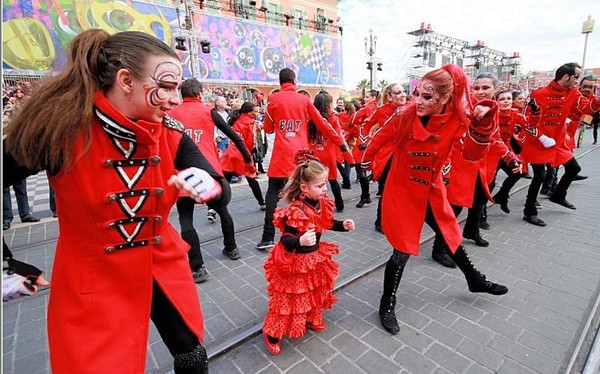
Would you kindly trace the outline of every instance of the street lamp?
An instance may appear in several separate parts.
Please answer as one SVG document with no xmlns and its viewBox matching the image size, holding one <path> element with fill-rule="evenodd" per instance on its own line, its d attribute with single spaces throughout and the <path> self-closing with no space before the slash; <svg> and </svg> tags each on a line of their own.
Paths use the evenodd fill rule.
<svg viewBox="0 0 600 374">
<path fill-rule="evenodd" d="M 376 48 L 377 36 L 375 36 L 371 28 L 369 31 L 369 36 L 364 38 L 365 46 L 365 51 L 369 57 L 369 61 L 367 63 L 367 68 L 370 72 L 370 89 L 373 89 L 373 57 L 376 52 Z"/>
<path fill-rule="evenodd" d="M 581 33 L 585 35 L 584 48 L 583 52 L 582 65 L 581 71 L 582 69 L 582 74 L 584 74 L 584 71 L 586 55 L 587 47 L 588 37 L 591 32 L 593 32 L 594 26 L 595 21 L 593 20 L 591 15 L 588 15 L 588 19 L 584 21 L 582 25 L 582 29 Z"/>
</svg>

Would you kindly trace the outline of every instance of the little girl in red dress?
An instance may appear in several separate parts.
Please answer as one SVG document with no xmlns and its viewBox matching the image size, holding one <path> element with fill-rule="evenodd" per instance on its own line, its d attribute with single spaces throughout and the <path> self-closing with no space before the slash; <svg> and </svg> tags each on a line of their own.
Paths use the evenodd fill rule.
<svg viewBox="0 0 600 374">
<path fill-rule="evenodd" d="M 343 221 L 335 220 L 333 214 L 334 201 L 326 195 L 327 186 L 328 169 L 312 157 L 309 151 L 301 150 L 296 157 L 297 167 L 289 179 L 282 193 L 282 199 L 290 205 L 286 208 L 277 208 L 274 215 L 274 224 L 282 233 L 280 240 L 275 246 L 264 264 L 265 276 L 268 283 L 267 291 L 270 298 L 263 328 L 266 347 L 271 354 L 278 355 L 281 351 L 280 340 L 286 335 L 292 338 L 302 337 L 308 328 L 315 331 L 322 331 L 327 329 L 322 317 L 322 309 L 331 309 L 337 299 L 333 294 L 334 283 L 338 275 L 339 266 L 331 257 L 339 252 L 339 248 L 336 244 L 320 241 L 321 236 L 325 230 L 349 231 L 354 229 L 354 222 L 351 218 Z"/>
</svg>

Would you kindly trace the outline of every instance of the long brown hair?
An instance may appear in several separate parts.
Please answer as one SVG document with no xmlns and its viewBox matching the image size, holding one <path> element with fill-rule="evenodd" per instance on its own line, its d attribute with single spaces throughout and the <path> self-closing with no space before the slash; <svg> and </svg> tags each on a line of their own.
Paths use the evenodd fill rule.
<svg viewBox="0 0 600 374">
<path fill-rule="evenodd" d="M 105 31 L 98 29 L 90 29 L 79 34 L 70 42 L 68 60 L 65 67 L 58 75 L 46 78 L 11 120 L 5 129 L 6 137 L 6 149 L 19 163 L 28 168 L 40 170 L 48 169 L 56 173 L 59 169 L 68 170 L 75 160 L 75 146 L 78 139 L 83 140 L 84 154 L 90 147 L 95 93 L 100 90 L 107 91 L 114 85 L 117 73 L 120 69 L 126 69 L 136 77 L 141 78 L 147 58 L 151 55 L 166 55 L 178 58 L 174 51 L 162 41 L 142 32 L 122 32 L 111 36 Z"/>
</svg>

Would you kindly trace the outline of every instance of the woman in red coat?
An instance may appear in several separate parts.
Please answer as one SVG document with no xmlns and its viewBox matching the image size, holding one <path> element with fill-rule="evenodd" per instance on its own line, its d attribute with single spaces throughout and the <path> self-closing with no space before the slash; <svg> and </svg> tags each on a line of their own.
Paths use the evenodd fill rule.
<svg viewBox="0 0 600 374">
<path fill-rule="evenodd" d="M 355 144 L 352 151 L 352 155 L 355 160 L 361 160 L 367 143 L 370 139 L 369 132 L 365 130 L 364 124 L 369 120 L 377 108 L 377 103 L 378 91 L 374 90 L 370 90 L 365 93 L 365 106 L 357 111 L 352 121 L 353 129 L 351 136 L 355 139 Z M 369 187 L 369 179 L 364 171 L 360 167 L 357 163 L 356 168 L 357 177 L 360 183 L 361 191 L 360 201 L 356 205 L 357 208 L 362 208 L 363 206 L 371 203 Z"/>
<path fill-rule="evenodd" d="M 144 373 L 150 320 L 154 323 L 173 357 L 175 373 L 208 373 L 206 351 L 200 342 L 203 338 L 203 321 L 196 289 L 188 264 L 187 253 L 189 247 L 167 219 L 182 188 L 200 203 L 213 199 L 218 203 L 228 203 L 230 196 L 228 185 L 213 169 L 190 138 L 184 135 L 182 124 L 165 115 L 180 102 L 177 89 L 182 80 L 183 69 L 175 52 L 160 40 L 140 32 L 123 32 L 112 35 L 98 28 L 81 32 L 71 43 L 70 58 L 62 73 L 44 81 L 6 128 L 4 177 L 18 178 L 46 169 L 60 209 L 58 238 L 48 309 L 48 333 L 51 367 L 53 374 L 78 373 Z M 35 142 L 36 152 L 30 151 Z"/>
<path fill-rule="evenodd" d="M 364 126 L 364 131 L 374 136 L 378 130 L 388 123 L 389 119 L 395 114 L 401 113 L 405 108 L 407 97 L 404 87 L 396 83 L 392 83 L 385 88 L 382 93 L 382 105 L 376 109 L 374 113 Z M 388 143 L 388 146 L 379 150 L 373 162 L 372 168 L 373 170 L 373 179 L 378 181 L 378 189 L 377 196 L 381 196 L 383 192 L 386 181 L 394 145 Z M 381 198 L 378 203 L 377 214 L 375 225 L 375 230 L 379 232 L 383 232 L 381 225 Z"/>
<path fill-rule="evenodd" d="M 496 93 L 495 97 L 499 107 L 498 121 L 499 125 L 499 133 L 502 140 L 506 146 L 511 152 L 515 153 L 512 145 L 516 127 L 523 128 L 526 124 L 526 119 L 524 115 L 519 113 L 517 109 L 513 108 L 513 96 L 511 90 L 501 90 Z M 493 197 L 495 203 L 500 205 L 502 211 L 506 213 L 511 213 L 508 204 L 509 193 L 512 188 L 522 176 L 522 170 L 514 171 L 512 167 L 498 157 L 494 159 L 488 159 L 488 169 L 494 167 L 494 161 L 496 162 L 496 166 L 494 170 L 487 170 L 493 175 L 488 175 L 490 182 L 490 192 L 494 188 L 497 170 L 503 170 L 507 176 L 498 192 Z"/>
<path fill-rule="evenodd" d="M 312 119 L 309 123 L 308 137 L 309 141 L 309 146 L 316 158 L 324 165 L 328 168 L 328 179 L 335 202 L 336 210 L 341 213 L 344 209 L 344 203 L 339 183 L 337 179 L 337 159 L 339 148 L 318 130 Z M 339 135 L 343 137 L 339 121 L 337 115 L 334 115 L 332 105 L 333 100 L 332 96 L 325 92 L 320 92 L 315 98 L 313 103 L 319 112 Z M 355 163 L 349 152 L 342 152 L 347 157 L 346 161 L 351 164 Z"/>
<path fill-rule="evenodd" d="M 393 142 L 395 146 L 386 188 L 382 197 L 383 202 L 382 223 L 386 237 L 394 249 L 386 265 L 379 314 L 383 327 L 392 334 L 399 333 L 399 327 L 395 315 L 396 293 L 405 265 L 411 255 L 418 255 L 422 227 L 425 222 L 445 239 L 451 257 L 464 274 L 470 291 L 501 295 L 509 291 L 506 287 L 489 281 L 474 267 L 461 244 L 462 240 L 460 227 L 446 196 L 446 190 L 442 176 L 442 168 L 457 137 L 467 132 L 461 151 L 466 160 L 481 159 L 487 150 L 494 126 L 490 101 L 481 102 L 473 110 L 472 120 L 465 114 L 465 103 L 469 103 L 466 76 L 458 66 L 450 64 L 426 74 L 415 92 L 415 105 L 408 108 L 401 114 L 393 118 L 372 141 L 365 153 L 363 167 L 368 167 L 376 152 L 389 142 Z"/>
<path fill-rule="evenodd" d="M 249 166 L 245 161 L 240 151 L 235 147 L 228 147 L 220 159 L 220 163 L 225 177 L 229 182 L 234 175 L 244 175 L 253 194 L 259 205 L 264 212 L 265 209 L 265 201 L 259 184 L 256 178 L 256 171 L 253 163 Z M 232 128 L 242 140 L 245 146 L 246 150 L 250 153 L 254 147 L 256 131 L 256 119 L 260 112 L 260 108 L 255 102 L 244 102 L 239 110 L 233 112 L 228 121 Z"/>
</svg>

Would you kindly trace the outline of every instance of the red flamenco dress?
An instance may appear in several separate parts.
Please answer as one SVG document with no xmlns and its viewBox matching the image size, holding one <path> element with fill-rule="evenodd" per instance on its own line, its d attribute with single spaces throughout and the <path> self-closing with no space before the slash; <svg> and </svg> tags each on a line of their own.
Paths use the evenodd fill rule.
<svg viewBox="0 0 600 374">
<path fill-rule="evenodd" d="M 339 248 L 336 244 L 320 241 L 321 234 L 326 230 L 344 231 L 342 221 L 333 220 L 333 201 L 328 197 L 323 197 L 318 201 L 307 199 L 293 201 L 288 208 L 277 208 L 274 214 L 274 224 L 282 233 L 281 239 L 275 246 L 264 264 L 265 276 L 268 283 L 267 290 L 269 298 L 268 309 L 264 322 L 263 331 L 268 336 L 280 339 L 287 335 L 293 339 L 305 335 L 307 324 L 322 325 L 322 309 L 331 309 L 337 299 L 333 294 L 334 284 L 339 272 L 339 264 L 333 260 L 332 255 L 339 253 Z M 299 245 L 299 237 L 313 227 L 317 236 L 317 245 L 308 247 Z"/>
</svg>

